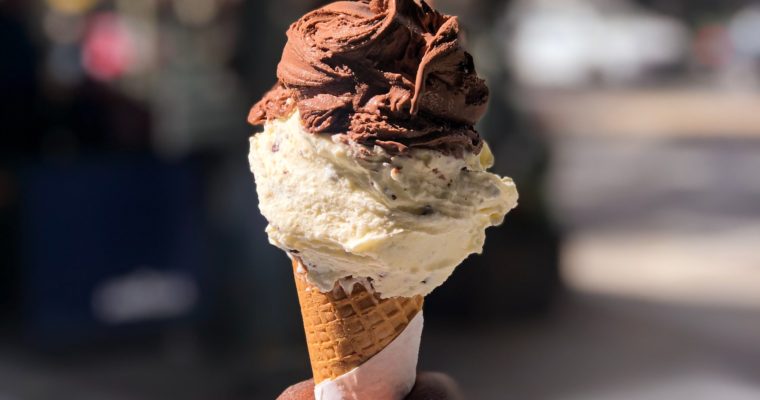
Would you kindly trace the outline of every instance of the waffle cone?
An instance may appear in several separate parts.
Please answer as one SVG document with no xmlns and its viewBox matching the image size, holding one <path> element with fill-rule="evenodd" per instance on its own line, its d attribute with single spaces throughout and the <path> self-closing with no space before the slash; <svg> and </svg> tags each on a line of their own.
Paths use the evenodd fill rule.
<svg viewBox="0 0 760 400">
<path fill-rule="evenodd" d="M 356 284 L 348 295 L 338 283 L 331 292 L 323 293 L 307 281 L 304 273 L 298 272 L 300 261 L 294 258 L 293 263 L 296 284 L 310 359 L 315 383 L 335 378 L 359 366 L 379 352 L 395 339 L 406 327 L 422 308 L 423 296 L 405 298 L 401 297 L 382 299 L 376 294 L 368 292 L 363 285 Z"/>
</svg>

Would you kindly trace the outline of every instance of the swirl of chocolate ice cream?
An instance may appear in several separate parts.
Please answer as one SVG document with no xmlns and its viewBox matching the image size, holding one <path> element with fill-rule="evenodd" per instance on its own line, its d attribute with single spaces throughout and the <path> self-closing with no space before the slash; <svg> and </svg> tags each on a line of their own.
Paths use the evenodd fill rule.
<svg viewBox="0 0 760 400">
<path fill-rule="evenodd" d="M 265 120 L 287 117 L 297 106 L 306 129 L 313 134 L 336 134 L 347 140 L 368 146 L 379 145 L 394 155 L 412 148 L 427 148 L 458 156 L 466 152 L 478 153 L 483 143 L 473 126 L 485 112 L 489 93 L 484 81 L 476 75 L 472 58 L 460 45 L 458 19 L 435 11 L 422 0 L 419 4 L 412 0 L 363 0 L 359 1 L 339 1 L 308 13 L 290 27 L 287 33 L 288 40 L 277 71 L 278 83 L 251 111 L 248 122 L 261 125 Z"/>
</svg>

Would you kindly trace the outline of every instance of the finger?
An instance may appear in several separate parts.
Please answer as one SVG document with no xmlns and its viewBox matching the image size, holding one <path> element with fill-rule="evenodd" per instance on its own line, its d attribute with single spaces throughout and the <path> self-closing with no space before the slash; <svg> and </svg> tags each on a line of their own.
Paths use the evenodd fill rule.
<svg viewBox="0 0 760 400">
<path fill-rule="evenodd" d="M 314 384 L 313 379 L 310 379 L 291 386 L 284 391 L 276 400 L 314 400 Z"/>
</svg>

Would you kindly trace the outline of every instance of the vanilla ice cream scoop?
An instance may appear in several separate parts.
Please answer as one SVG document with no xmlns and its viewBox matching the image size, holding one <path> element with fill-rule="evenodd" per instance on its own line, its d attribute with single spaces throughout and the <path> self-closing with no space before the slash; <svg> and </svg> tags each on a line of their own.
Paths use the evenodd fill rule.
<svg viewBox="0 0 760 400">
<path fill-rule="evenodd" d="M 366 278 L 382 297 L 425 295 L 441 284 L 468 255 L 481 252 L 487 227 L 500 224 L 505 214 L 517 204 L 517 192 L 512 181 L 486 171 L 493 161 L 489 148 L 483 145 L 478 154 L 467 153 L 458 157 L 427 149 L 413 149 L 403 154 L 391 155 L 379 145 L 371 148 L 339 139 L 335 136 L 310 134 L 303 126 L 297 110 L 286 119 L 267 121 L 263 131 L 250 139 L 250 164 L 256 180 L 261 212 L 269 222 L 267 232 L 273 244 L 299 257 L 306 265 L 308 281 L 327 292 L 342 278 Z"/>
</svg>

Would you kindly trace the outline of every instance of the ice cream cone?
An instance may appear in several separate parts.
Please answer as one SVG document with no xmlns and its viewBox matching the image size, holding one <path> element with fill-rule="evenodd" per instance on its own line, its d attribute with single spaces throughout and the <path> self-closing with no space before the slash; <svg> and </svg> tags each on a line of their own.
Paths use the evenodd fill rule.
<svg viewBox="0 0 760 400">
<path fill-rule="evenodd" d="M 444 282 L 468 255 L 482 252 L 486 228 L 501 224 L 505 214 L 517 205 L 517 192 L 511 179 L 489 172 L 494 157 L 474 127 L 487 109 L 489 91 L 484 80 L 477 75 L 472 57 L 460 44 L 458 19 L 431 9 L 426 3 L 410 0 L 338 1 L 304 15 L 290 26 L 277 73 L 277 83 L 251 110 L 248 121 L 264 129 L 251 137 L 249 159 L 256 181 L 260 210 L 268 222 L 268 240 L 291 255 L 315 385 L 315 400 L 403 400 L 414 386 L 423 324 L 422 298 Z"/>
<path fill-rule="evenodd" d="M 377 294 L 368 292 L 364 286 L 357 283 L 348 292 L 338 283 L 331 292 L 323 293 L 307 281 L 299 260 L 295 257 L 293 261 L 294 274 L 303 320 L 309 354 L 315 383 L 336 378 L 363 364 L 391 343 L 407 326 L 422 308 L 423 302 L 422 296 L 381 299 Z"/>
</svg>

